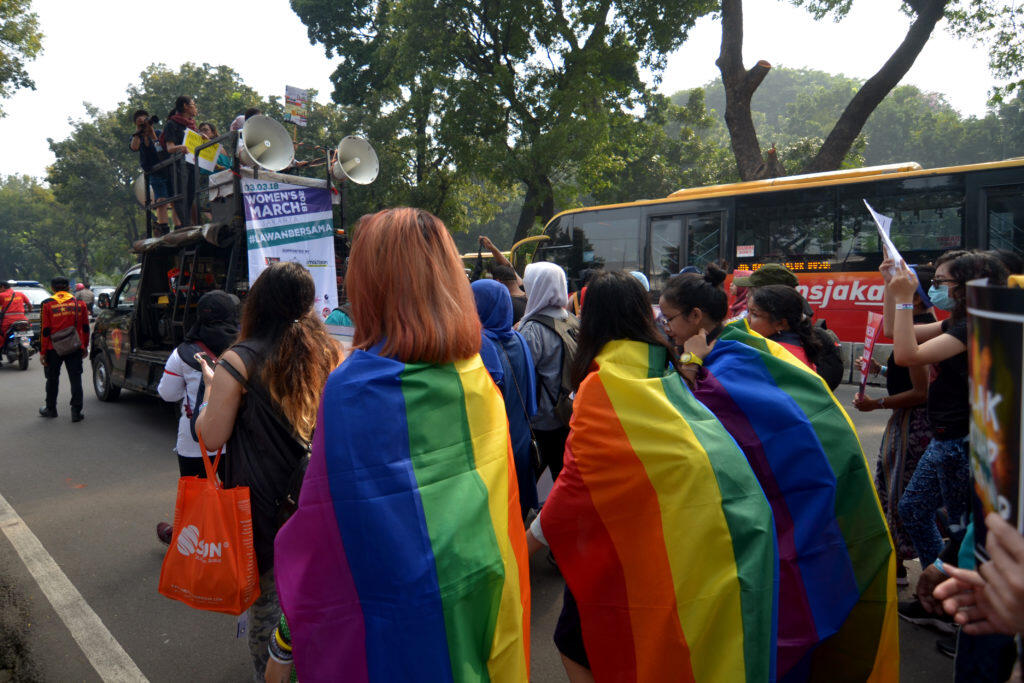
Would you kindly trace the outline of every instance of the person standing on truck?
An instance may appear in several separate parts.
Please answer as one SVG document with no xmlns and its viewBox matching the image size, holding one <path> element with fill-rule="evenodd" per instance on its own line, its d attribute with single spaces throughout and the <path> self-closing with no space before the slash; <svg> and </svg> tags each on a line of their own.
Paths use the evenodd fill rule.
<svg viewBox="0 0 1024 683">
<path fill-rule="evenodd" d="M 197 106 L 193 98 L 185 95 L 179 95 L 176 100 L 160 139 L 168 154 L 175 154 L 179 152 L 188 152 L 187 146 L 183 144 L 186 130 L 198 131 L 196 127 Z M 181 227 L 191 225 L 195 219 L 192 213 L 195 190 L 195 178 L 191 164 L 186 163 L 182 158 L 175 162 L 173 168 L 178 177 L 177 188 L 179 193 L 184 193 L 184 198 L 174 202 Z"/>
<path fill-rule="evenodd" d="M 201 449 L 191 433 L 191 420 L 197 405 L 199 388 L 203 379 L 201 365 L 196 356 L 205 353 L 212 363 L 233 343 L 238 334 L 238 297 L 221 290 L 214 290 L 202 295 L 197 304 L 197 321 L 185 337 L 185 341 L 172 352 L 166 363 L 158 388 L 158 394 L 167 402 L 182 402 L 175 450 L 181 477 L 194 476 L 206 478 Z M 162 543 L 170 544 L 173 528 L 171 524 L 160 522 L 155 532 Z M 223 479 L 223 466 L 227 459 L 222 459 L 220 470 Z M 215 452 L 208 455 L 215 457 Z"/>
<path fill-rule="evenodd" d="M 29 300 L 23 293 L 15 291 L 11 282 L 0 281 L 0 342 L 5 339 L 10 325 L 19 321 L 27 321 L 26 313 L 32 311 L 32 306 Z"/>
<path fill-rule="evenodd" d="M 151 172 L 148 179 L 153 198 L 156 201 L 167 198 L 170 194 L 166 167 L 153 173 L 152 168 L 168 157 L 161 141 L 163 131 L 154 127 L 160 120 L 155 116 L 151 116 L 144 108 L 134 111 L 132 119 L 137 129 L 129 139 L 129 149 L 139 152 L 140 166 L 144 172 Z M 168 231 L 167 204 L 162 204 L 156 208 L 157 222 L 155 229 L 156 236 L 164 234 Z M 176 217 L 176 224 L 180 224 L 180 217 Z"/>
<path fill-rule="evenodd" d="M 46 382 L 45 406 L 39 409 L 40 417 L 53 418 L 58 416 L 56 408 L 60 371 L 62 365 L 66 368 L 71 392 L 71 422 L 83 421 L 83 392 L 81 380 L 83 369 L 83 358 L 88 354 L 89 336 L 89 312 L 85 303 L 74 298 L 69 289 L 69 279 L 59 275 L 51 280 L 51 287 L 54 292 L 53 296 L 44 300 L 41 305 L 41 361 L 45 368 Z"/>
</svg>

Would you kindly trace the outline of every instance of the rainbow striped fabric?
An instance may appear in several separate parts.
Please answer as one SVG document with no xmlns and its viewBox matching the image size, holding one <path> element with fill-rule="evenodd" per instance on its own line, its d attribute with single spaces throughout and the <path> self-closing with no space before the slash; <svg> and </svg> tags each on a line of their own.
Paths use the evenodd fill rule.
<svg viewBox="0 0 1024 683">
<path fill-rule="evenodd" d="M 778 669 L 780 680 L 898 681 L 899 662 L 894 553 L 885 521 L 857 435 L 846 413 L 820 377 L 782 347 L 750 331 L 745 320 L 727 326 L 707 358 L 694 394 L 715 414 L 744 451 L 772 506 L 779 544 L 780 570 L 778 641 Z"/>
<path fill-rule="evenodd" d="M 527 554 L 503 400 L 478 356 L 448 365 L 407 364 L 357 350 L 331 376 L 324 391 L 311 460 L 300 496 L 299 509 L 278 534 L 275 545 L 275 569 L 280 598 L 292 635 L 296 670 L 303 683 L 319 681 L 528 681 L 530 596 Z"/>
<path fill-rule="evenodd" d="M 607 344 L 595 360 L 596 367 L 577 392 L 563 469 L 541 513 L 541 529 L 578 604 L 585 646 L 596 681 L 771 681 L 774 674 L 777 566 L 771 509 L 742 452 L 717 420 L 693 396 L 677 373 L 667 369 L 665 348 L 620 339 Z"/>
</svg>

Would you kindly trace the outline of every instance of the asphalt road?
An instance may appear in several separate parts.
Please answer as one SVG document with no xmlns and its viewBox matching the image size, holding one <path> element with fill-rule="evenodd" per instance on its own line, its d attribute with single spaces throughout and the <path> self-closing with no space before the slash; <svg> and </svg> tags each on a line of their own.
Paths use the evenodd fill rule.
<svg viewBox="0 0 1024 683">
<path fill-rule="evenodd" d="M 0 366 L 0 491 L 134 663 L 149 680 L 251 681 L 246 643 L 236 638 L 236 618 L 194 610 L 158 595 L 157 586 L 164 549 L 153 533 L 157 521 L 171 521 L 178 467 L 172 449 L 175 437 L 176 409 L 153 398 L 125 391 L 116 403 L 99 403 L 91 389 L 91 371 L 85 370 L 85 422 L 71 424 L 66 380 L 62 380 L 58 419 L 44 420 L 35 414 L 43 396 L 43 372 L 36 358 L 24 373 L 9 365 Z M 0 538 L 0 680 L 92 681 L 101 679 L 5 536 Z M 562 579 L 540 552 L 532 560 L 532 679 L 541 682 L 566 680 L 550 637 L 561 606 Z M 936 633 L 901 623 L 902 680 L 932 683 L 952 679 L 952 661 L 935 652 Z M 851 412 L 870 461 L 875 461 L 885 417 L 882 411 L 864 414 Z M 853 387 L 841 387 L 838 395 L 849 406 Z"/>
</svg>

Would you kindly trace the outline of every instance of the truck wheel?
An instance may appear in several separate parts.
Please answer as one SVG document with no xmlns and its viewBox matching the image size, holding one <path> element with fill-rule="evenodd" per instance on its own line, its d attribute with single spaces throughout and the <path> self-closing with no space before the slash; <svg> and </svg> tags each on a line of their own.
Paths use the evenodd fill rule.
<svg viewBox="0 0 1024 683">
<path fill-rule="evenodd" d="M 120 394 L 121 388 L 113 385 L 111 380 L 110 365 L 105 353 L 101 352 L 94 357 L 92 367 L 93 385 L 94 391 L 98 399 L 102 401 L 108 402 L 116 400 Z"/>
<path fill-rule="evenodd" d="M 30 355 L 27 349 L 23 347 L 19 347 L 19 357 L 18 361 L 19 365 L 19 369 L 23 371 L 28 369 L 29 365 Z"/>
</svg>

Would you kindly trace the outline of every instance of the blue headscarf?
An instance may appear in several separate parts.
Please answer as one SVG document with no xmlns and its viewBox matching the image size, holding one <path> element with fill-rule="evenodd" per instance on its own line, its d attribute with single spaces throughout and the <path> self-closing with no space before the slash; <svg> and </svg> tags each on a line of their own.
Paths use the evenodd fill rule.
<svg viewBox="0 0 1024 683">
<path fill-rule="evenodd" d="M 511 298 L 507 288 L 496 280 L 480 279 L 471 284 L 484 334 L 481 356 L 488 346 L 500 360 L 504 376 L 503 391 L 520 492 L 520 501 L 524 518 L 529 509 L 538 507 L 535 475 L 530 460 L 530 419 L 536 412 L 535 370 L 529 348 L 521 335 L 512 328 L 513 311 Z"/>
</svg>

